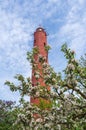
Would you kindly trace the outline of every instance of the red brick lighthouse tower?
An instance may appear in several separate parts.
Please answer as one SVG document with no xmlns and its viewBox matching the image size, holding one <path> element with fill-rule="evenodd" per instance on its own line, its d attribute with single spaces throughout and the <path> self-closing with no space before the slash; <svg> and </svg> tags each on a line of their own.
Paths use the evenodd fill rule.
<svg viewBox="0 0 86 130">
<path fill-rule="evenodd" d="M 45 62 L 48 63 L 48 53 L 45 48 L 46 45 L 47 47 L 47 34 L 43 28 L 41 27 L 39 27 L 39 29 L 38 27 L 34 33 L 34 48 L 38 48 L 38 54 L 36 54 L 34 55 L 34 59 L 36 63 L 37 67 L 40 71 L 39 72 L 40 76 L 42 73 L 42 66 L 39 60 L 39 56 L 42 57 L 46 58 L 45 59 Z M 36 79 L 35 74 L 36 72 L 37 71 L 32 68 L 32 83 L 33 87 L 35 87 L 38 81 L 40 84 L 40 86 L 45 86 L 45 84 L 43 78 L 40 77 L 39 79 Z M 30 100 L 30 102 L 34 104 L 38 104 L 39 103 L 39 99 L 37 98 L 35 98 L 31 97 Z"/>
</svg>

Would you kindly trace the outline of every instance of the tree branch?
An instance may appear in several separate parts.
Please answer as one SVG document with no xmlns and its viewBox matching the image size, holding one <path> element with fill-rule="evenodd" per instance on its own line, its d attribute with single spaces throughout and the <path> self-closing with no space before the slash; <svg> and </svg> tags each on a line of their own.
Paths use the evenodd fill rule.
<svg viewBox="0 0 86 130">
<path fill-rule="evenodd" d="M 70 84 L 66 84 L 62 86 L 67 87 L 68 87 L 68 88 L 73 90 L 77 92 L 79 94 L 85 99 L 86 99 L 86 95 L 85 95 L 78 89 L 74 87 L 73 88 Z"/>
</svg>

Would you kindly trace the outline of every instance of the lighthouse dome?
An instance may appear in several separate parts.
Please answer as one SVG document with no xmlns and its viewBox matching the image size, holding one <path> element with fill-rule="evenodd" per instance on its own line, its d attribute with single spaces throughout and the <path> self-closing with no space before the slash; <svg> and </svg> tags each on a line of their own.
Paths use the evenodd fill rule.
<svg viewBox="0 0 86 130">
<path fill-rule="evenodd" d="M 38 31 L 43 31 L 45 30 L 41 27 L 39 27 L 35 30 Z"/>
</svg>

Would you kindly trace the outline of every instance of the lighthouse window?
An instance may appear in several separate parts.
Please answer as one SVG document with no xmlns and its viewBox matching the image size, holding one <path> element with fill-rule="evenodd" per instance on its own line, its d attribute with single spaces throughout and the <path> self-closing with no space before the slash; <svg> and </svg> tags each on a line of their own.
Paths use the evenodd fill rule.
<svg viewBox="0 0 86 130">
<path fill-rule="evenodd" d="M 34 43 L 36 43 L 36 40 L 34 40 Z"/>
<path fill-rule="evenodd" d="M 44 47 L 46 44 L 47 43 L 44 43 Z"/>
</svg>

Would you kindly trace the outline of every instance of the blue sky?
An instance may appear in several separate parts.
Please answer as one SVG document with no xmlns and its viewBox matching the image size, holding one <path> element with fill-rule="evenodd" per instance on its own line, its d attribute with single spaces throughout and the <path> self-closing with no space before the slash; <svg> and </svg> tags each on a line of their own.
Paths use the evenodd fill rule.
<svg viewBox="0 0 86 130">
<path fill-rule="evenodd" d="M 45 28 L 49 35 L 48 38 L 48 42 L 52 49 L 49 54 L 49 61 L 50 65 L 52 65 L 57 72 L 61 70 L 65 67 L 66 62 L 62 52 L 60 51 L 61 47 L 61 45 L 65 42 L 67 42 L 68 46 L 76 52 L 76 58 L 79 59 L 79 57 L 85 53 L 86 53 L 86 0 L 31 0 L 0 0 L 0 99 L 13 100 L 19 101 L 18 100 L 19 94 L 10 92 L 8 87 L 3 85 L 6 80 L 14 81 L 13 77 L 17 74 L 22 74 L 27 77 L 31 75 L 31 69 L 30 64 L 27 62 L 26 57 L 26 52 L 31 50 L 33 46 L 33 34 L 36 28 L 40 25 L 44 28 Z"/>
</svg>

